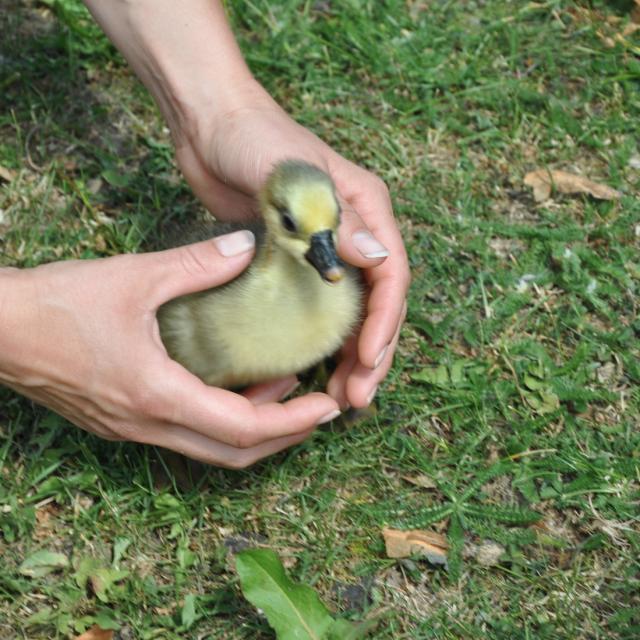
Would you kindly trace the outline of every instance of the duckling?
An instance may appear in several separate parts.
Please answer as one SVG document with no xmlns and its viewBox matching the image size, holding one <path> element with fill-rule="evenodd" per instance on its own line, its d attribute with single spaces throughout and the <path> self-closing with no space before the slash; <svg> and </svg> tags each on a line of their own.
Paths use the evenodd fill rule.
<svg viewBox="0 0 640 640">
<path fill-rule="evenodd" d="M 325 172 L 305 162 L 290 160 L 277 164 L 257 197 L 263 220 L 254 227 L 247 225 L 256 235 L 256 255 L 250 266 L 240 276 L 223 286 L 171 300 L 159 309 L 158 316 L 161 337 L 170 356 L 208 384 L 225 388 L 237 388 L 300 372 L 318 363 L 338 350 L 360 319 L 362 296 L 359 271 L 342 263 L 336 253 L 335 239 L 340 217 L 340 209 L 332 180 Z M 214 226 L 211 236 L 229 232 L 229 225 Z"/>
</svg>

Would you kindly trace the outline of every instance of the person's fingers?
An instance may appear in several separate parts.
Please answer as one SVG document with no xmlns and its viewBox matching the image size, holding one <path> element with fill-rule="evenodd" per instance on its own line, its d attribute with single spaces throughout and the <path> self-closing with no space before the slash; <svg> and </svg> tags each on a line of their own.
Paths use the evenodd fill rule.
<svg viewBox="0 0 640 640">
<path fill-rule="evenodd" d="M 357 345 L 357 334 L 349 338 L 341 350 L 339 363 L 329 380 L 327 386 L 327 392 L 338 404 L 343 411 L 349 407 L 349 403 L 346 393 L 346 382 L 351 372 L 358 362 Z"/>
<path fill-rule="evenodd" d="M 405 248 L 394 218 L 388 189 L 382 180 L 343 160 L 334 158 L 330 166 L 342 202 L 346 202 L 340 232 L 339 251 L 346 261 L 357 265 L 364 269 L 365 277 L 371 288 L 366 317 L 360 335 L 358 350 L 360 362 L 373 370 L 383 359 L 398 325 L 400 313 L 410 279 Z M 382 257 L 387 251 L 387 258 Z"/>
<path fill-rule="evenodd" d="M 392 364 L 395 350 L 397 345 L 402 324 L 406 311 L 406 307 L 404 307 L 403 313 L 395 333 L 381 361 L 375 369 L 370 369 L 358 361 L 351 370 L 345 382 L 345 395 L 350 406 L 357 408 L 364 408 L 370 404 L 375 396 L 379 384 L 386 376 Z"/>
<path fill-rule="evenodd" d="M 241 230 L 212 239 L 168 250 L 134 256 L 127 256 L 131 264 L 131 277 L 150 284 L 151 288 L 147 300 L 153 306 L 159 306 L 170 299 L 223 284 L 237 276 L 249 264 L 255 245 L 255 237 L 249 230 Z"/>
<path fill-rule="evenodd" d="M 169 424 L 179 424 L 198 432 L 209 438 L 215 439 L 238 448 L 249 448 L 276 438 L 294 435 L 308 430 L 339 415 L 339 408 L 334 399 L 323 393 L 310 393 L 281 404 L 269 402 L 256 406 L 247 397 L 228 391 L 206 385 L 177 364 L 170 361 L 170 365 L 164 369 L 167 377 L 155 380 L 154 392 L 146 395 L 143 388 L 139 393 L 154 418 Z"/>
<path fill-rule="evenodd" d="M 248 399 L 255 405 L 265 404 L 263 403 L 281 401 L 292 393 L 298 387 L 300 383 L 294 375 L 251 386 L 243 391 L 242 395 Z"/>
<path fill-rule="evenodd" d="M 379 266 L 367 271 L 365 275 L 370 282 L 371 289 L 367 302 L 366 316 L 361 329 L 358 342 L 358 353 L 360 362 L 371 369 L 375 369 L 384 357 L 391 341 L 397 330 L 399 325 L 406 294 L 406 284 L 402 272 L 397 270 L 390 257 L 386 262 Z"/>
<path fill-rule="evenodd" d="M 361 268 L 375 267 L 383 262 L 389 255 L 389 251 L 372 233 L 359 215 L 349 205 L 343 204 L 341 220 L 338 232 L 338 250 L 341 257 L 348 263 Z"/>
<path fill-rule="evenodd" d="M 157 437 L 153 444 L 176 451 L 193 459 L 199 460 L 208 464 L 234 469 L 243 469 L 266 457 L 299 443 L 306 439 L 313 433 L 313 428 L 294 435 L 282 437 L 259 444 L 252 447 L 241 449 L 222 443 L 181 426 L 169 426 L 156 433 Z"/>
</svg>

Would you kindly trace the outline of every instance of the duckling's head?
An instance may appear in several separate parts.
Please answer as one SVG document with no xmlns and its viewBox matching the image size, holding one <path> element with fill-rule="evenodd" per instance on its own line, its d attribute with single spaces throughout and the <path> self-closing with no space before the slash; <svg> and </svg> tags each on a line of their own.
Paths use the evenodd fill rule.
<svg viewBox="0 0 640 640">
<path fill-rule="evenodd" d="M 333 182 L 327 174 L 313 165 L 301 161 L 289 160 L 278 164 L 268 178 L 260 195 L 260 204 L 265 221 L 268 235 L 278 246 L 303 264 L 311 264 L 326 282 L 337 282 L 344 276 L 344 267 L 336 252 L 335 245 L 335 235 L 340 219 L 340 211 Z"/>
</svg>

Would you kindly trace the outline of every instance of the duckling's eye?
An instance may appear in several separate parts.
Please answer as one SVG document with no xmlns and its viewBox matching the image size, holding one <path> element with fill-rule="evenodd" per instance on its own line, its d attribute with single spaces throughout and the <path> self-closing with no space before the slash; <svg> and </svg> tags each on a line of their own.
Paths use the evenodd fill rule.
<svg viewBox="0 0 640 640">
<path fill-rule="evenodd" d="M 296 223 L 290 213 L 286 210 L 280 210 L 282 224 L 287 231 L 291 232 L 295 232 L 297 229 Z"/>
</svg>

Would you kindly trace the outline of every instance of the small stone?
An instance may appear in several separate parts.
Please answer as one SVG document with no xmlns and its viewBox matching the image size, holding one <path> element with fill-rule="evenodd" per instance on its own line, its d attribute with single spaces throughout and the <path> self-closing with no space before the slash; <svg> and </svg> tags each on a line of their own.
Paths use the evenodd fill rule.
<svg viewBox="0 0 640 640">
<path fill-rule="evenodd" d="M 616 374 L 616 365 L 612 362 L 607 362 L 599 367 L 596 371 L 596 375 L 598 382 L 603 383 L 610 383 L 615 380 Z"/>
<path fill-rule="evenodd" d="M 501 545 L 492 541 L 485 541 L 479 547 L 476 556 L 476 560 L 480 565 L 489 567 L 499 565 L 501 556 L 505 553 L 505 548 Z"/>
</svg>

